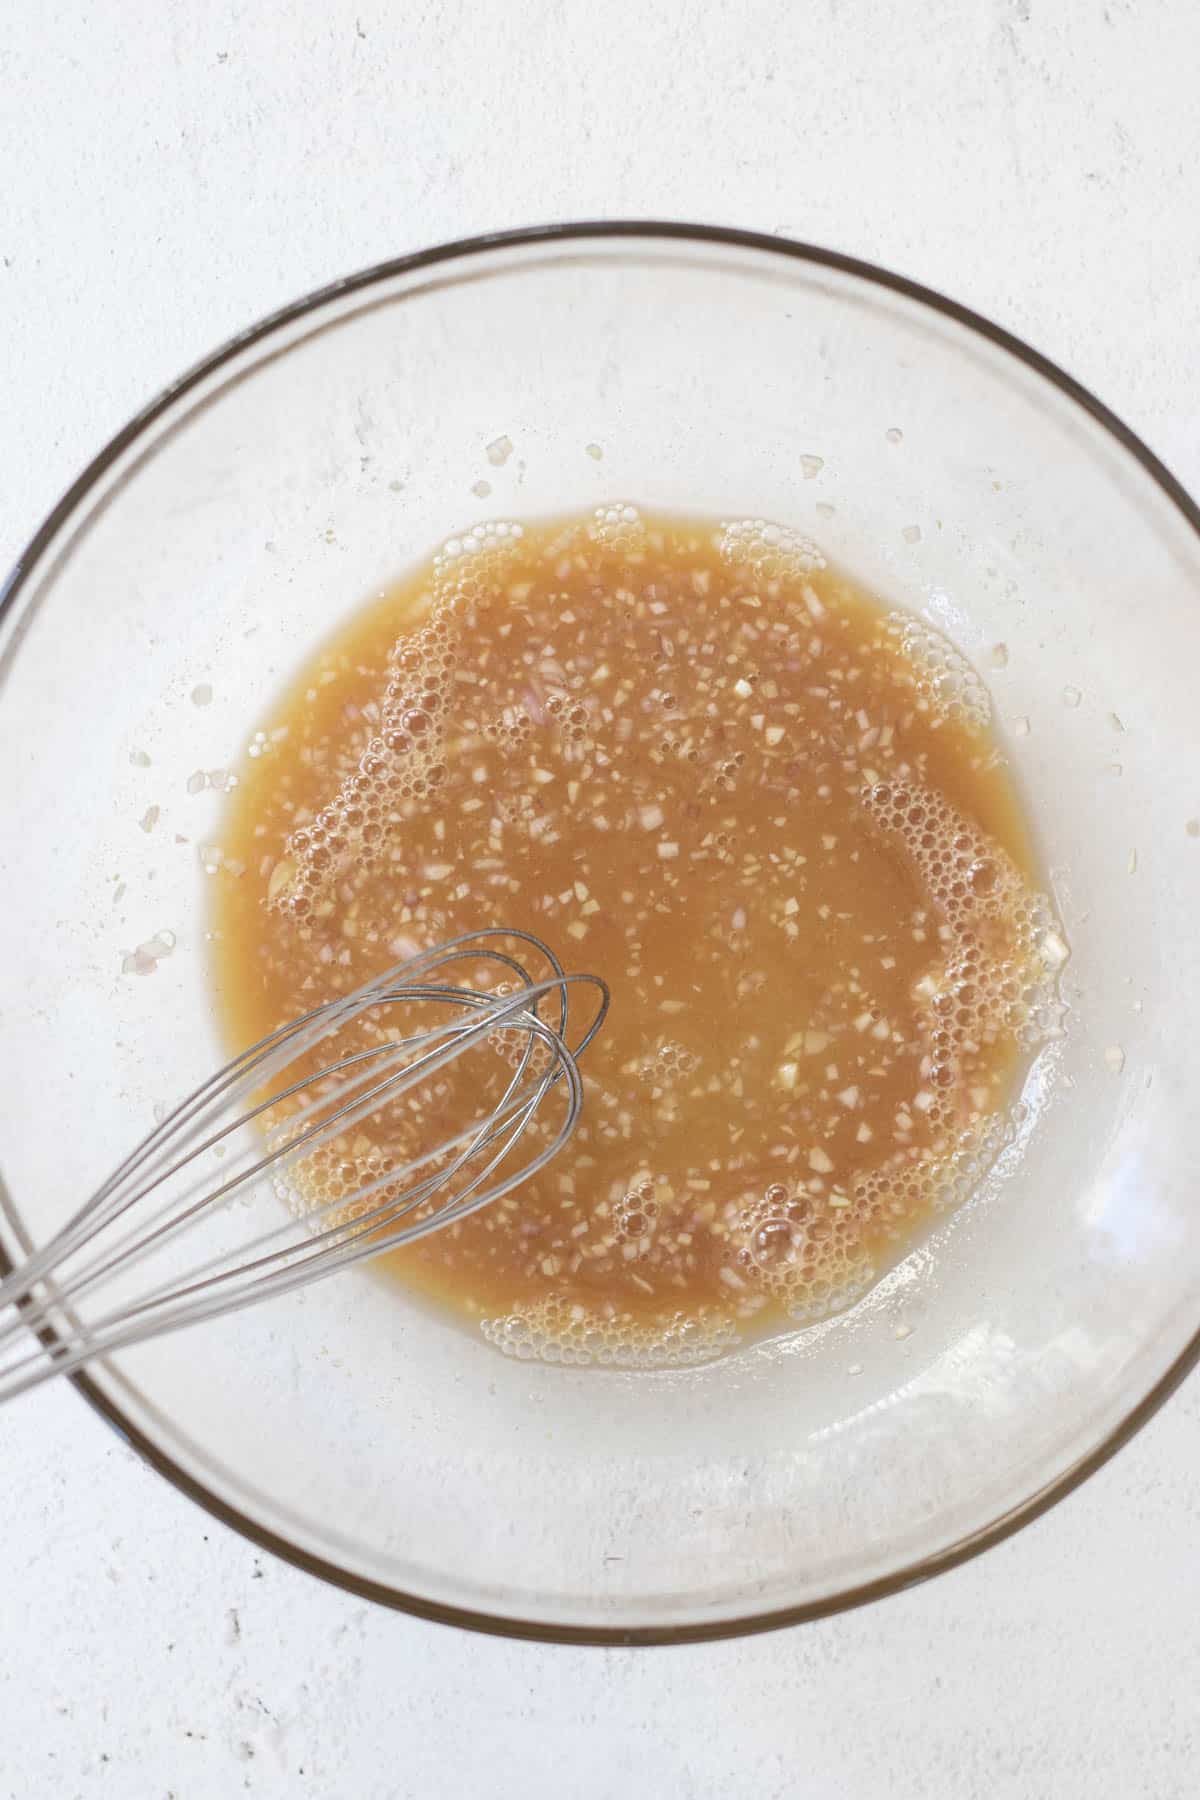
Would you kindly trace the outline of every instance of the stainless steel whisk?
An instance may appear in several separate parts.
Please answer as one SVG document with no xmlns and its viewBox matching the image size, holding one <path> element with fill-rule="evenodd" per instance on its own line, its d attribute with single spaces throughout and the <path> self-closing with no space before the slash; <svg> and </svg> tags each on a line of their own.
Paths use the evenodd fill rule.
<svg viewBox="0 0 1200 1800">
<path fill-rule="evenodd" d="M 467 934 L 392 968 L 349 995 L 318 1006 L 237 1056 L 174 1108 L 60 1229 L 0 1282 L 0 1402 L 116 1349 L 271 1297 L 451 1225 L 501 1197 L 542 1168 L 571 1136 L 580 1115 L 583 1089 L 576 1060 L 599 1029 L 609 1005 L 608 987 L 596 976 L 566 973 L 548 946 L 527 932 L 498 929 Z M 459 1057 L 488 1046 L 511 1049 L 502 1092 L 483 1115 L 458 1130 L 428 1128 L 425 1148 L 320 1205 L 306 1206 L 302 1177 L 285 1190 L 285 1171 L 324 1151 L 336 1154 L 361 1122 L 394 1105 L 428 1105 L 413 1093 Z M 311 1073 L 286 1074 L 321 1043 L 366 1016 L 378 1038 Z M 293 1201 L 266 1232 L 253 1227 L 245 1200 L 264 1180 Z M 527 1140 L 536 1113 L 551 1093 L 562 1100 L 562 1116 L 553 1135 Z M 592 992 L 591 1014 L 571 1047 L 573 989 Z M 456 983 L 447 976 L 466 964 L 480 979 Z M 195 1235 L 206 1231 L 204 1251 L 194 1249 Z"/>
</svg>

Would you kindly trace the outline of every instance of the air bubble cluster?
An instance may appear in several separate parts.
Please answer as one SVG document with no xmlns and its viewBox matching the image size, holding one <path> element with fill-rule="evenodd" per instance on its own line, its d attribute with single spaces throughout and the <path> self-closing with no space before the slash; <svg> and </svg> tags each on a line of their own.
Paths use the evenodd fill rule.
<svg viewBox="0 0 1200 1800">
<path fill-rule="evenodd" d="M 589 736 L 589 715 L 586 703 L 575 696 L 562 691 L 551 691 L 543 702 L 545 714 L 557 727 L 562 738 L 570 745 L 579 746 L 586 742 Z"/>
<path fill-rule="evenodd" d="M 1048 899 L 1030 888 L 1011 859 L 958 812 L 944 796 L 906 783 L 877 783 L 863 798 L 875 824 L 899 838 L 940 918 L 941 961 L 916 997 L 925 1016 L 926 1056 L 921 1067 L 922 1085 L 915 1098 L 936 1133 L 932 1149 L 918 1155 L 902 1151 L 857 1184 L 853 1197 L 865 1220 L 879 1222 L 957 1205 L 977 1187 L 1012 1133 L 1012 1119 L 995 1112 L 996 1096 L 973 1089 L 963 1065 L 985 1045 L 1007 1034 L 1029 1053 L 1060 1032 L 1064 1010 L 1056 981 L 1063 946 Z"/>
<path fill-rule="evenodd" d="M 986 728 L 991 718 L 990 698 L 982 681 L 971 665 L 945 637 L 925 621 L 911 614 L 898 612 L 888 615 L 884 628 L 897 645 L 913 670 L 918 693 L 933 717 L 979 730 Z"/>
<path fill-rule="evenodd" d="M 854 1183 L 854 1203 L 864 1224 L 888 1229 L 890 1222 L 917 1217 L 929 1211 L 951 1211 L 975 1194 L 1014 1133 L 1014 1121 L 1010 1114 L 995 1114 L 947 1136 L 935 1151 L 914 1157 L 902 1154 L 892 1157 Z"/>
<path fill-rule="evenodd" d="M 616 549 L 629 553 L 640 552 L 644 547 L 646 535 L 645 525 L 637 508 L 626 501 L 603 505 L 595 509 L 588 534 L 591 540 L 611 549 Z"/>
<path fill-rule="evenodd" d="M 316 816 L 291 834 L 281 868 L 285 878 L 272 885 L 271 905 L 302 923 L 319 912 L 342 869 L 379 845 L 396 814 L 406 803 L 429 799 L 445 779 L 445 718 L 453 673 L 460 654 L 458 618 L 467 608 L 484 608 L 498 595 L 504 568 L 511 560 L 523 535 L 520 525 L 490 521 L 446 542 L 434 561 L 426 622 L 398 640 L 391 655 L 378 723 L 335 796 Z M 530 721 L 514 708 L 511 720 L 499 726 L 518 738 Z"/>
<path fill-rule="evenodd" d="M 325 1210 L 324 1224 L 334 1228 L 400 1197 L 398 1188 L 390 1189 L 385 1179 L 396 1166 L 394 1157 L 366 1138 L 363 1133 L 351 1140 L 335 1139 L 308 1152 L 298 1163 L 272 1176 L 276 1195 L 297 1216 Z M 274 1147 L 279 1147 L 303 1127 L 283 1126 L 270 1138 Z M 377 1181 L 382 1181 L 378 1190 L 364 1197 L 361 1190 Z"/>
<path fill-rule="evenodd" d="M 669 1040 L 659 1044 L 654 1054 L 646 1059 L 639 1069 L 639 1078 L 645 1083 L 654 1087 L 665 1087 L 694 1074 L 700 1065 L 700 1055 L 677 1043 Z"/>
<path fill-rule="evenodd" d="M 686 1313 L 679 1311 L 645 1320 L 611 1306 L 596 1308 L 553 1295 L 501 1317 L 481 1321 L 484 1337 L 507 1355 L 526 1361 L 648 1369 L 689 1366 L 717 1359 L 740 1341 L 736 1325 L 715 1307 L 701 1307 Z"/>
<path fill-rule="evenodd" d="M 522 1070 L 532 1079 L 538 1079 L 550 1069 L 554 1053 L 544 1039 L 533 1036 L 525 1026 L 498 1026 L 487 1035 L 486 1044 L 515 1072 Z M 500 995 L 514 990 L 509 984 L 500 984 L 495 991 Z"/>
<path fill-rule="evenodd" d="M 638 1250 L 648 1249 L 659 1220 L 659 1208 L 654 1180 L 643 1179 L 618 1198 L 612 1209 L 613 1223 L 618 1240 L 624 1245 L 632 1245 Z"/>
<path fill-rule="evenodd" d="M 484 724 L 483 733 L 487 740 L 505 746 L 510 753 L 516 753 L 527 747 L 533 728 L 533 720 L 528 711 L 515 705 L 508 705 Z"/>
<path fill-rule="evenodd" d="M 942 970 L 925 999 L 929 1009 L 934 1051 L 945 1055 L 932 1069 L 933 1086 L 948 1089 L 954 1085 L 954 1048 L 1008 1031 L 1024 1049 L 1034 1048 L 1059 1026 L 1062 1013 L 1047 944 L 1060 942 L 1048 898 L 1030 889 L 1012 860 L 940 794 L 902 783 L 878 783 L 863 796 L 867 812 L 879 826 L 899 837 L 943 923 L 945 953 Z"/>
<path fill-rule="evenodd" d="M 861 1241 L 861 1228 L 844 1196 L 818 1196 L 784 1182 L 772 1182 L 742 1205 L 730 1236 L 734 1251 L 734 1273 L 745 1286 L 771 1297 L 796 1322 L 812 1323 L 848 1307 L 865 1292 L 875 1278 L 875 1269 Z"/>
<path fill-rule="evenodd" d="M 722 523 L 718 537 L 718 550 L 723 560 L 731 566 L 750 569 L 757 580 L 763 582 L 794 580 L 825 568 L 825 558 L 814 542 L 796 530 L 760 519 Z"/>
</svg>

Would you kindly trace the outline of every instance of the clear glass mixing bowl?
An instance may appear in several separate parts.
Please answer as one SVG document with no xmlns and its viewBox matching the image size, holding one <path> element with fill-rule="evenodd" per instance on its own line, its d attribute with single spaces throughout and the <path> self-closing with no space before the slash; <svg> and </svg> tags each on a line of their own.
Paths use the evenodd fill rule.
<svg viewBox="0 0 1200 1800">
<path fill-rule="evenodd" d="M 289 308 L 223 349 L 135 419 L 83 475 L 30 545 L 7 589 L 0 632 L 0 831 L 6 941 L 0 1081 L 1 1240 L 10 1255 L 41 1239 L 170 1100 L 222 1059 L 209 1003 L 203 853 L 219 831 L 219 797 L 188 777 L 234 763 L 270 697 L 335 620 L 458 528 L 484 517 L 550 514 L 624 496 L 660 509 L 773 518 L 800 526 L 880 591 L 937 623 L 985 673 L 1033 814 L 1071 945 L 1069 1035 L 1037 1068 L 1026 1127 L 995 1178 L 847 1316 L 700 1370 L 634 1374 L 518 1364 L 360 1273 L 111 1359 L 77 1384 L 160 1470 L 259 1543 L 357 1592 L 416 1612 L 523 1635 L 625 1642 L 712 1636 L 824 1613 L 928 1574 L 993 1541 L 1064 1493 L 1144 1421 L 1197 1356 L 1200 1274 L 1198 1223 L 1200 807 L 1200 517 L 1148 450 L 1076 384 L 1000 330 L 912 284 L 832 254 L 742 234 L 652 224 L 542 229 L 448 247 L 369 271 Z M 163 930 L 178 943 L 151 977 L 121 973 L 124 953 Z"/>
</svg>

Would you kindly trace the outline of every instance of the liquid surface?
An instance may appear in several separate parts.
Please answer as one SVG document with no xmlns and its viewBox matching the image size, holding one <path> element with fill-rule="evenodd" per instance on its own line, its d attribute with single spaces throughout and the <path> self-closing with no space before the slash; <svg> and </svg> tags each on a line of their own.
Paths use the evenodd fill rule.
<svg viewBox="0 0 1200 1800">
<path fill-rule="evenodd" d="M 808 1323 L 848 1305 L 894 1262 L 935 1211 L 968 1196 L 1005 1142 L 1021 1072 L 1058 1017 L 1053 978 L 1067 951 L 1038 885 L 1015 791 L 989 727 L 989 698 L 974 671 L 919 619 L 886 612 L 795 534 L 757 522 L 723 525 L 649 519 L 615 505 L 581 521 L 477 528 L 347 624 L 316 656 L 254 740 L 229 810 L 216 898 L 216 975 L 235 1047 L 409 955 L 465 931 L 503 924 L 537 933 L 571 966 L 601 974 L 613 988 L 612 1013 L 585 1060 L 586 1112 L 572 1141 L 536 1179 L 485 1212 L 386 1259 L 401 1279 L 456 1308 L 500 1347 L 523 1356 L 636 1364 L 701 1360 L 748 1336 Z M 321 1198 L 414 1147 L 377 1119 L 346 1144 Z M 469 1057 L 439 1082 L 439 1124 L 477 1116 Z"/>
</svg>

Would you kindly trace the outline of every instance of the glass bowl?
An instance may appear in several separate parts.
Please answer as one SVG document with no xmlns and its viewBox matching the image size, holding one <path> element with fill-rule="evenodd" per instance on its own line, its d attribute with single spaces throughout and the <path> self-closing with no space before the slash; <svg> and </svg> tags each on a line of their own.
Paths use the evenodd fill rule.
<svg viewBox="0 0 1200 1800">
<path fill-rule="evenodd" d="M 458 529 L 482 518 L 546 515 L 625 497 L 665 511 L 761 516 L 800 526 L 878 591 L 935 622 L 984 672 L 1032 813 L 1071 945 L 1068 1034 L 1035 1069 L 1024 1130 L 990 1182 L 846 1316 L 697 1370 L 637 1374 L 517 1363 L 360 1273 L 95 1365 L 77 1385 L 164 1474 L 258 1543 L 369 1598 L 468 1626 L 561 1640 L 676 1642 L 802 1619 L 890 1591 L 991 1543 L 1068 1491 L 1144 1421 L 1198 1355 L 1200 1232 L 1197 1228 L 1200 815 L 1200 517 L 1146 447 L 1075 383 L 1001 330 L 913 284 L 837 255 L 749 234 L 650 224 L 551 227 L 453 245 L 367 271 L 294 305 L 233 341 L 150 406 L 98 456 L 38 533 L 9 581 L 0 629 L 0 823 L 7 932 L 0 1118 L 5 1253 L 39 1242 L 177 1094 L 222 1060 L 209 999 L 205 851 L 219 833 L 219 795 L 189 777 L 235 764 L 268 699 L 344 613 Z M 162 931 L 177 943 L 151 976 L 121 973 L 125 953 Z"/>
</svg>

